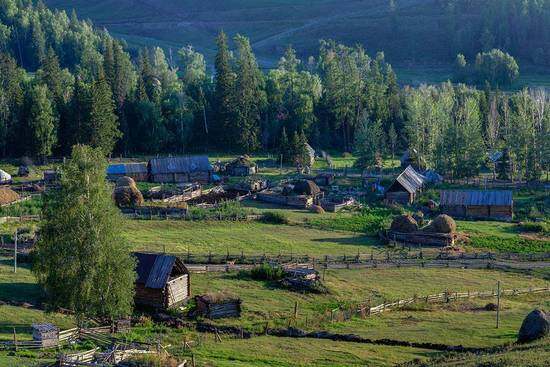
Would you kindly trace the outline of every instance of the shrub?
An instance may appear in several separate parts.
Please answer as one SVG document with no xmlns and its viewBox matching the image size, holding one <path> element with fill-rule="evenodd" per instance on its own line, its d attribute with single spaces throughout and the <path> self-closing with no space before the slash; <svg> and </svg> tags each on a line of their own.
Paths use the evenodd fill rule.
<svg viewBox="0 0 550 367">
<path fill-rule="evenodd" d="M 520 231 L 525 232 L 533 233 L 537 233 L 545 236 L 550 235 L 550 222 L 546 221 L 542 221 L 544 222 L 528 222 L 522 223 L 518 226 Z"/>
<path fill-rule="evenodd" d="M 259 280 L 275 281 L 279 280 L 283 278 L 285 274 L 284 270 L 278 266 L 273 266 L 265 263 L 250 270 L 250 276 L 252 279 Z"/>
<path fill-rule="evenodd" d="M 289 224 L 289 219 L 286 213 L 282 212 L 266 212 L 262 215 L 261 220 L 262 222 L 272 224 Z"/>
</svg>

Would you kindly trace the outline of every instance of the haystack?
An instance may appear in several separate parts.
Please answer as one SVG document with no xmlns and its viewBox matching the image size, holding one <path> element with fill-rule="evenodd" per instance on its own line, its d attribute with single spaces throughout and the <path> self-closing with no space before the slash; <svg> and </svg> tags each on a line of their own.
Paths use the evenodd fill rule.
<svg viewBox="0 0 550 367">
<path fill-rule="evenodd" d="M 19 200 L 20 199 L 20 195 L 16 192 L 7 187 L 4 187 L 0 188 L 0 205 L 5 205 L 10 204 Z"/>
<path fill-rule="evenodd" d="M 293 183 L 294 188 L 293 190 L 295 194 L 300 195 L 309 195 L 313 196 L 318 195 L 321 191 L 318 185 L 314 182 L 310 180 L 298 180 Z"/>
<path fill-rule="evenodd" d="M 416 232 L 418 229 L 418 225 L 415 219 L 411 215 L 407 214 L 405 215 L 401 215 L 397 217 L 392 221 L 390 229 L 395 232 L 408 233 Z"/>
<path fill-rule="evenodd" d="M 311 211 L 318 214 L 324 214 L 325 212 L 325 211 L 321 206 L 317 205 L 312 205 L 310 208 Z"/>
<path fill-rule="evenodd" d="M 423 229 L 423 231 L 433 233 L 456 233 L 456 223 L 453 218 L 447 215 L 443 214 L 437 216 L 430 224 Z"/>
<path fill-rule="evenodd" d="M 124 176 L 119 178 L 118 178 L 116 182 L 116 187 L 125 187 L 123 186 L 137 187 L 135 181 L 130 177 Z"/>
<path fill-rule="evenodd" d="M 113 193 L 113 199 L 118 207 L 132 207 L 141 206 L 144 200 L 142 195 L 135 185 L 133 186 L 126 186 L 116 187 Z"/>
<path fill-rule="evenodd" d="M 530 342 L 550 335 L 550 315 L 542 310 L 535 309 L 526 316 L 520 328 L 518 338 L 518 342 L 523 343 Z"/>
</svg>

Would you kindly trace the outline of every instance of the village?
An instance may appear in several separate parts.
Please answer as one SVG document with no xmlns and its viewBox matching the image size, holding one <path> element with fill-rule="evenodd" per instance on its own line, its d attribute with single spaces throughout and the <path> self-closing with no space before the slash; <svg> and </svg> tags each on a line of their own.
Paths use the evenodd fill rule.
<svg viewBox="0 0 550 367">
<path fill-rule="evenodd" d="M 247 358 L 264 358 L 280 365 L 323 365 L 366 365 L 389 365 L 435 358 L 454 352 L 473 356 L 489 349 L 513 350 L 515 341 L 545 343 L 549 318 L 542 310 L 549 305 L 548 268 L 550 256 L 548 231 L 543 229 L 548 220 L 548 183 L 531 184 L 498 180 L 489 172 L 470 182 L 448 180 L 432 170 L 422 170 L 404 153 L 401 159 L 388 160 L 376 171 L 355 169 L 352 156 L 333 157 L 325 151 L 317 152 L 307 145 L 308 161 L 303 165 L 284 165 L 277 156 L 236 156 L 194 155 L 144 158 L 112 158 L 104 173 L 113 201 L 124 220 L 122 230 L 136 262 L 133 316 L 115 320 L 91 319 L 77 323 L 69 310 L 46 311 L 39 288 L 30 272 L 35 244 L 39 241 L 42 197 L 58 187 L 64 163 L 60 161 L 41 166 L 27 161 L 1 167 L 2 261 L 0 265 L 1 314 L 18 315 L 2 325 L 0 337 L 0 359 L 17 361 L 7 365 L 112 366 L 223 366 L 246 365 Z M 156 364 L 141 364 L 149 358 L 158 358 Z M 281 352 L 289 347 L 292 356 Z M 352 354 L 358 363 L 349 362 Z"/>
</svg>

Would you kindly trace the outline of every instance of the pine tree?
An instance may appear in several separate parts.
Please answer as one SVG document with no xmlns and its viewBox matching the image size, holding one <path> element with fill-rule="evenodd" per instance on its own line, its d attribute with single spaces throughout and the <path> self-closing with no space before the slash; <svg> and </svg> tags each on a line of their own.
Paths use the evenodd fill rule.
<svg viewBox="0 0 550 367">
<path fill-rule="evenodd" d="M 232 69 L 231 60 L 231 56 L 227 42 L 227 37 L 223 31 L 217 36 L 217 52 L 215 60 L 215 81 L 214 102 L 216 118 L 216 125 L 214 129 L 217 140 L 221 142 L 223 147 L 227 148 L 233 145 L 236 134 L 231 131 L 234 129 L 233 123 L 234 119 L 234 105 L 235 79 L 235 75 Z"/>
<path fill-rule="evenodd" d="M 235 41 L 238 47 L 237 72 L 235 91 L 235 119 L 237 135 L 236 144 L 236 148 L 248 153 L 258 148 L 260 144 L 260 123 L 261 115 L 267 102 L 265 91 L 265 83 L 263 75 L 259 68 L 252 50 L 248 39 L 242 36 L 236 36 Z"/>
<path fill-rule="evenodd" d="M 383 130 L 381 121 L 379 120 L 371 122 L 365 114 L 355 137 L 355 152 L 358 157 L 355 165 L 360 168 L 371 168 L 378 167 L 380 165 L 383 140 Z"/>
<path fill-rule="evenodd" d="M 397 147 L 398 136 L 393 123 L 390 126 L 388 133 L 388 145 L 390 149 L 392 160 L 395 158 L 395 151 Z"/>
<path fill-rule="evenodd" d="M 97 147 L 101 148 L 105 155 L 109 155 L 112 151 L 117 141 L 122 135 L 118 127 L 118 120 L 115 112 L 115 108 L 110 87 L 103 74 L 100 77 L 92 84 L 90 92 L 90 109 L 89 118 L 87 122 L 87 126 L 89 133 L 89 145 L 93 147 Z"/>
<path fill-rule="evenodd" d="M 56 124 L 53 108 L 48 95 L 48 88 L 44 85 L 35 85 L 31 90 L 29 94 L 29 118 L 28 123 L 32 136 L 33 140 L 31 145 L 32 153 L 43 161 L 47 157 L 51 155 L 54 146 L 56 142 L 56 132 L 55 128 Z"/>
<path fill-rule="evenodd" d="M 45 195 L 42 212 L 43 220 L 40 239 L 36 247 L 36 261 L 33 270 L 46 295 L 48 307 L 52 309 L 62 307 L 74 310 L 80 325 L 85 317 L 104 317 L 112 319 L 128 315 L 132 312 L 135 275 L 135 263 L 130 254 L 130 248 L 121 235 L 119 230 L 122 225 L 121 217 L 111 198 L 111 189 L 105 180 L 106 163 L 103 150 L 82 146 L 75 146 L 70 160 L 61 168 L 60 189 L 51 191 Z"/>
</svg>

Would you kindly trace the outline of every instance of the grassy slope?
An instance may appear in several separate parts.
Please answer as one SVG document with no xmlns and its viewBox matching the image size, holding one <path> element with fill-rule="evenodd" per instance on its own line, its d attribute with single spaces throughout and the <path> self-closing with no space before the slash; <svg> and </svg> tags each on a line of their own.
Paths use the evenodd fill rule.
<svg viewBox="0 0 550 367">
<path fill-rule="evenodd" d="M 211 61 L 215 52 L 214 40 L 217 32 L 222 28 L 231 35 L 241 33 L 249 37 L 261 63 L 268 68 L 274 66 L 288 44 L 292 44 L 303 57 L 317 53 L 319 39 L 332 39 L 352 45 L 362 43 L 370 54 L 383 50 L 391 63 L 402 65 L 397 70 L 402 82 L 411 84 L 446 81 L 450 74 L 450 66 L 440 66 L 454 60 L 454 55 L 449 55 L 447 49 L 448 37 L 441 25 L 444 20 L 443 10 L 432 1 L 418 0 L 401 0 L 397 2 L 396 20 L 392 19 L 387 0 L 319 0 L 264 0 L 260 1 L 238 0 L 213 0 L 206 3 L 191 0 L 143 1 L 137 2 L 126 0 L 92 2 L 84 0 L 46 0 L 47 5 L 68 10 L 76 9 L 81 17 L 90 18 L 100 26 L 105 26 L 115 35 L 124 38 L 133 46 L 157 45 L 174 48 L 192 44 Z M 525 85 L 550 85 L 547 71 L 527 68 L 514 87 L 519 88 Z M 462 20 L 475 21 L 479 14 L 465 14 Z M 416 60 L 413 67 L 409 65 L 409 60 Z"/>
</svg>

